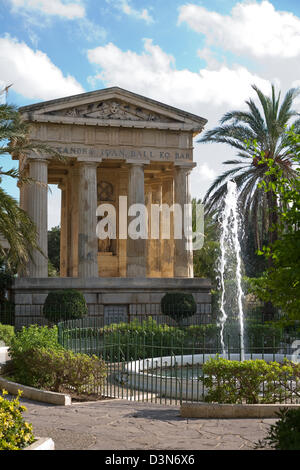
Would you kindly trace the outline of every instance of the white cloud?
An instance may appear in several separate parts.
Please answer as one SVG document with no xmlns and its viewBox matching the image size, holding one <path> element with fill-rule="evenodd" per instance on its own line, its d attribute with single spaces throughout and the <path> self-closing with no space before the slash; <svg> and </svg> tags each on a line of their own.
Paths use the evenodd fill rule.
<svg viewBox="0 0 300 470">
<path fill-rule="evenodd" d="M 187 70 L 177 70 L 174 57 L 166 53 L 149 39 L 144 40 L 144 50 L 141 54 L 131 51 L 123 51 L 111 43 L 88 51 L 88 57 L 90 62 L 99 68 L 99 72 L 89 80 L 95 88 L 100 79 L 106 86 L 118 86 L 194 113 L 208 119 L 207 129 L 214 127 L 223 114 L 233 108 L 241 109 L 245 107 L 245 101 L 249 96 L 256 97 L 251 85 L 254 83 L 266 93 L 270 93 L 270 83 L 259 76 L 251 73 L 245 67 L 237 66 L 231 68 L 213 61 L 214 70 L 203 68 L 198 73 Z M 203 198 L 207 190 L 216 176 L 225 170 L 222 165 L 223 161 L 234 156 L 235 152 L 223 145 L 213 144 L 209 145 L 197 144 L 195 141 L 194 160 L 199 165 L 191 174 L 191 189 L 193 197 Z"/>
<path fill-rule="evenodd" d="M 188 4 L 181 7 L 178 22 L 180 24 L 185 22 L 194 30 L 204 35 L 208 45 L 216 45 L 236 53 L 248 53 L 258 58 L 269 57 L 292 58 L 300 55 L 300 19 L 293 14 L 285 11 L 277 11 L 269 1 L 266 0 L 259 3 L 255 1 L 241 3 L 237 3 L 232 10 L 230 15 L 223 15 L 194 4 Z"/>
<path fill-rule="evenodd" d="M 73 77 L 69 75 L 65 77 L 59 68 L 53 64 L 47 55 L 39 50 L 34 51 L 27 45 L 23 42 L 20 42 L 8 36 L 0 38 L 0 53 L 1 73 L 0 80 L 6 83 L 13 83 L 13 88 L 15 92 L 19 93 L 27 98 L 34 99 L 48 100 L 80 93 L 84 91 L 81 85 Z"/>
<path fill-rule="evenodd" d="M 191 191 L 192 197 L 196 197 L 198 199 L 203 199 L 206 192 L 218 174 L 216 170 L 207 164 L 206 162 L 202 163 L 203 159 L 203 155 L 198 157 L 197 152 L 194 153 L 194 159 L 197 163 L 197 167 L 195 167 L 191 173 Z"/>
<path fill-rule="evenodd" d="M 194 171 L 196 175 L 197 174 L 199 178 L 205 181 L 209 180 L 210 181 L 214 180 L 214 179 L 217 175 L 214 169 L 210 167 L 209 167 L 207 163 L 202 163 L 204 164 L 200 164 Z"/>
<path fill-rule="evenodd" d="M 38 12 L 46 15 L 55 16 L 59 16 L 67 19 L 72 20 L 76 18 L 83 18 L 85 15 L 85 9 L 83 5 L 81 0 L 15 0 L 10 0 L 12 5 L 13 11 L 17 11 Z"/>
<path fill-rule="evenodd" d="M 109 3 L 112 4 L 122 12 L 127 15 L 139 20 L 143 20 L 147 23 L 149 24 L 154 22 L 153 18 L 149 13 L 148 9 L 144 9 L 138 10 L 134 8 L 130 5 L 130 0 L 106 0 L 108 4 Z"/>
<path fill-rule="evenodd" d="M 105 28 L 96 23 L 93 22 L 86 17 L 81 19 L 74 25 L 70 28 L 69 35 L 75 35 L 83 37 L 86 41 L 99 43 L 99 41 L 103 42 L 106 38 L 107 34 Z"/>
<path fill-rule="evenodd" d="M 73 37 L 79 36 L 87 41 L 92 42 L 103 41 L 106 37 L 106 31 L 104 27 L 92 21 L 86 16 L 86 12 L 84 4 L 84 0 L 9 0 L 12 5 L 12 11 L 22 15 L 24 28 L 26 29 L 30 40 L 36 48 L 39 38 L 35 30 L 47 27 L 51 27 L 58 16 L 61 20 L 67 20 L 69 24 L 68 29 L 65 23 L 65 33 Z"/>
<path fill-rule="evenodd" d="M 254 83 L 265 92 L 269 92 L 270 88 L 269 82 L 250 72 L 243 66 L 237 66 L 230 68 L 221 64 L 217 70 L 202 69 L 197 73 L 186 69 L 177 71 L 173 56 L 166 53 L 149 39 L 144 39 L 144 51 L 140 54 L 129 50 L 125 52 L 111 43 L 88 51 L 88 60 L 100 69 L 98 74 L 90 78 L 91 83 L 96 84 L 97 80 L 102 80 L 106 86 L 118 86 L 182 108 L 201 115 L 206 113 L 203 109 L 204 103 L 207 107 L 216 106 L 242 106 L 247 98 L 254 95 L 250 85 Z"/>
</svg>

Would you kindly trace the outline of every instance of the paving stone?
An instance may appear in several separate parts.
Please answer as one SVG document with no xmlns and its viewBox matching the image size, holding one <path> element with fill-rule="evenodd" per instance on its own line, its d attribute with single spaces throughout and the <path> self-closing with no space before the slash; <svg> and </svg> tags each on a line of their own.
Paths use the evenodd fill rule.
<svg viewBox="0 0 300 470">
<path fill-rule="evenodd" d="M 27 421 L 32 423 L 35 434 L 44 437 L 50 437 L 54 440 L 56 449 L 101 450 L 227 450 L 246 450 L 253 449 L 257 441 L 265 437 L 268 428 L 275 420 L 250 419 L 246 420 L 192 419 L 181 418 L 179 414 L 179 406 L 174 406 L 118 400 L 106 402 L 76 403 L 69 407 L 55 406 L 21 400 L 28 409 L 24 415 Z"/>
</svg>

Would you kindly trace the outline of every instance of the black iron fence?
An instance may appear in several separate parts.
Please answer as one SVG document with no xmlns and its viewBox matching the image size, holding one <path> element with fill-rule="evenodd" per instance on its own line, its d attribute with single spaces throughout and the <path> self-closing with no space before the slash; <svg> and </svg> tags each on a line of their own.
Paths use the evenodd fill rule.
<svg viewBox="0 0 300 470">
<path fill-rule="evenodd" d="M 24 305 L 16 312 L 12 305 L 0 310 L 0 323 L 15 325 L 16 332 L 24 326 L 35 325 L 57 326 L 58 341 L 66 349 L 99 357 L 105 361 L 107 369 L 105 396 L 164 403 L 180 403 L 184 401 L 202 401 L 206 400 L 226 402 L 250 402 L 271 403 L 275 402 L 298 403 L 300 399 L 299 385 L 300 377 L 299 367 L 284 369 L 271 363 L 282 364 L 293 359 L 295 364 L 300 359 L 297 355 L 299 333 L 296 325 L 285 330 L 245 318 L 245 335 L 242 341 L 238 321 L 231 321 L 225 325 L 223 337 L 225 345 L 221 344 L 219 327 L 215 319 L 208 315 L 197 314 L 185 318 L 184 311 L 181 318 L 174 319 L 171 315 L 162 315 L 159 309 L 155 310 L 152 305 L 137 304 L 134 310 L 109 306 L 90 305 L 88 316 L 78 319 L 69 317 L 72 313 L 69 308 L 68 313 L 57 305 L 53 306 L 50 320 L 45 317 L 42 305 L 35 306 L 35 312 L 32 305 Z M 232 361 L 244 361 L 246 369 L 242 371 L 238 368 L 228 371 L 224 363 L 224 369 L 206 370 L 210 361 L 222 356 Z M 265 370 L 263 364 L 258 364 L 253 370 L 251 364 L 258 360 L 269 363 L 272 370 Z M 250 386 L 251 393 L 246 393 Z"/>
<path fill-rule="evenodd" d="M 242 344 L 237 325 L 231 325 L 231 332 L 227 331 L 225 335 L 225 352 L 221 346 L 219 330 L 215 325 L 207 325 L 171 326 L 160 324 L 150 317 L 143 322 L 134 319 L 131 323 L 122 323 L 103 326 L 96 318 L 89 318 L 58 323 L 58 337 L 61 345 L 75 352 L 95 355 L 105 360 L 107 367 L 107 377 L 106 392 L 107 396 L 160 403 L 181 403 L 185 401 L 199 401 L 212 400 L 220 395 L 222 402 L 273 403 L 279 402 L 292 403 L 300 403 L 300 366 L 288 366 L 295 353 L 295 336 L 291 335 L 257 334 L 252 337 L 248 333 L 245 339 L 245 349 L 240 348 Z M 226 361 L 219 367 L 219 357 L 244 365 L 244 370 L 231 363 L 228 370 Z M 215 368 L 211 373 L 208 367 Z"/>
</svg>

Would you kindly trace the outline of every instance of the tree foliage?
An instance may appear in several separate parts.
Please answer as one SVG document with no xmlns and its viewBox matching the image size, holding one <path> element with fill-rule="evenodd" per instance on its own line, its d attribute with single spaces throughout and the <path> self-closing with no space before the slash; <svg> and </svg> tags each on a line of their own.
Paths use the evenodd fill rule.
<svg viewBox="0 0 300 470">
<path fill-rule="evenodd" d="M 279 237 L 274 243 L 263 247 L 261 253 L 267 260 L 273 260 L 269 268 L 261 278 L 253 281 L 253 288 L 255 293 L 264 301 L 270 301 L 276 306 L 280 308 L 288 320 L 300 320 L 300 135 L 296 133 L 294 128 L 286 133 L 291 145 L 294 149 L 294 153 L 293 162 L 295 166 L 295 177 L 292 181 L 286 177 L 280 166 L 274 164 L 273 160 L 269 159 L 262 155 L 261 157 L 263 164 L 267 166 L 266 174 L 266 178 L 262 181 L 261 185 L 266 193 L 274 193 L 280 202 L 280 206 L 277 207 L 278 218 L 276 229 Z M 268 177 L 272 175 L 272 180 Z"/>
<path fill-rule="evenodd" d="M 287 92 L 284 98 L 280 104 L 280 93 L 276 94 L 273 84 L 270 97 L 264 94 L 253 84 L 260 106 L 258 107 L 253 99 L 246 101 L 248 110 L 242 111 L 230 111 L 223 116 L 220 122 L 220 126 L 206 132 L 200 142 L 207 143 L 220 143 L 228 145 L 237 151 L 237 158 L 225 161 L 224 165 L 231 165 L 230 169 L 226 171 L 215 180 L 209 189 L 204 200 L 207 210 L 215 210 L 221 207 L 226 193 L 228 180 L 234 180 L 237 185 L 239 197 L 239 204 L 242 212 L 246 230 L 250 226 L 254 229 L 255 248 L 261 248 L 264 240 L 273 243 L 276 238 L 276 230 L 270 232 L 270 227 L 276 223 L 277 214 L 276 209 L 278 202 L 275 192 L 266 192 L 260 184 L 266 177 L 266 171 L 268 167 L 262 159 L 262 154 L 266 156 L 269 160 L 273 160 L 280 169 L 286 180 L 290 181 L 294 179 L 296 174 L 292 164 L 295 148 L 287 136 L 285 129 L 298 114 L 292 107 L 295 99 L 299 93 L 299 89 L 292 89 Z M 299 116 L 294 123 L 295 132 L 299 132 L 300 126 Z M 273 183 L 274 175 L 267 175 L 268 182 Z"/>
<path fill-rule="evenodd" d="M 219 256 L 220 250 L 219 236 L 220 236 L 219 224 L 216 215 L 212 213 L 204 213 L 204 242 L 202 248 L 199 250 L 195 250 L 193 254 L 194 276 L 197 277 L 208 278 L 212 280 L 213 286 L 215 289 L 216 277 L 217 260 Z M 193 231 L 196 232 L 196 205 L 201 203 L 201 200 L 192 199 L 193 208 L 192 215 Z"/>
<path fill-rule="evenodd" d="M 60 270 L 60 228 L 61 227 L 57 226 L 56 227 L 52 227 L 50 231 L 48 231 L 48 255 L 49 261 L 54 269 L 55 269 L 58 274 Z"/>
<path fill-rule="evenodd" d="M 23 269 L 31 258 L 34 250 L 39 249 L 37 243 L 37 231 L 35 225 L 24 210 L 21 209 L 17 201 L 0 187 L 0 257 L 5 259 L 5 263 L 8 270 L 16 272 Z M 15 106 L 6 104 L 0 105 L 0 157 L 6 158 L 8 154 L 19 158 L 20 162 L 19 169 L 12 168 L 5 171 L 0 166 L 0 185 L 3 177 L 11 177 L 18 180 L 22 184 L 40 184 L 25 175 L 24 168 L 24 158 L 30 154 L 47 154 L 64 161 L 64 157 L 61 157 L 59 153 L 47 145 L 42 143 L 32 142 L 30 135 L 30 123 L 23 120 L 21 115 Z"/>
</svg>

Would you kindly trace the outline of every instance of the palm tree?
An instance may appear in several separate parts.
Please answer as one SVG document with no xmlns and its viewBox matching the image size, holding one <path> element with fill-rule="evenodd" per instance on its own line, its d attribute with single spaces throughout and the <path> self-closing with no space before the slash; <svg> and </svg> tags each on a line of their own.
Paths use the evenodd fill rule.
<svg viewBox="0 0 300 470">
<path fill-rule="evenodd" d="M 292 165 L 292 158 L 294 154 L 294 149 L 287 134 L 293 119 L 294 131 L 299 134 L 300 124 L 299 113 L 292 109 L 293 103 L 300 90 L 294 88 L 289 90 L 280 105 L 280 91 L 276 97 L 275 86 L 271 87 L 271 97 L 267 96 L 253 84 L 252 88 L 256 91 L 261 110 L 251 98 L 246 102 L 248 109 L 244 111 L 232 111 L 225 114 L 220 121 L 220 126 L 206 132 L 199 142 L 206 143 L 223 143 L 229 145 L 237 150 L 237 159 L 227 160 L 223 164 L 234 166 L 217 177 L 207 192 L 204 201 L 208 212 L 221 208 L 227 189 L 227 181 L 232 180 L 236 181 L 239 197 L 239 201 L 245 224 L 245 228 L 251 226 L 254 232 L 256 248 L 260 248 L 265 240 L 272 243 L 276 240 L 277 207 L 280 203 L 272 191 L 266 192 L 260 185 L 263 179 L 266 180 L 267 163 L 263 163 L 264 159 L 273 159 L 275 164 L 279 166 L 286 178 L 291 180 L 297 177 Z"/>
<path fill-rule="evenodd" d="M 8 269 L 13 272 L 22 270 L 26 265 L 31 257 L 34 250 L 38 249 L 37 242 L 37 232 L 34 224 L 27 214 L 19 206 L 17 201 L 9 195 L 0 186 L 0 257 Z M 59 159 L 64 159 L 55 151 L 46 145 L 39 143 L 35 143 L 30 140 L 30 123 L 23 121 L 21 116 L 16 107 L 6 104 L 0 105 L 0 157 L 6 157 L 8 153 L 22 157 L 30 153 L 34 152 L 38 154 L 41 152 L 53 155 Z M 22 183 L 29 184 L 37 184 L 32 179 L 25 177 L 22 169 L 17 169 L 13 168 L 5 171 L 0 167 L 0 184 L 3 176 L 7 176 L 17 179 Z"/>
</svg>

